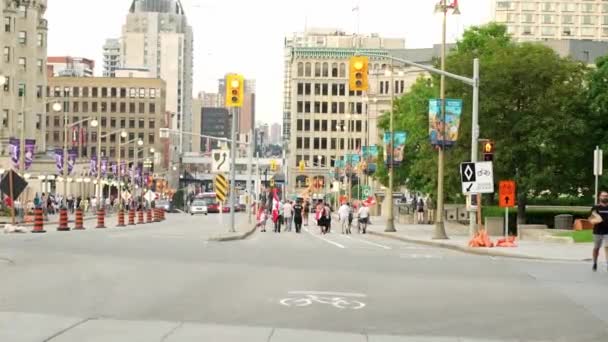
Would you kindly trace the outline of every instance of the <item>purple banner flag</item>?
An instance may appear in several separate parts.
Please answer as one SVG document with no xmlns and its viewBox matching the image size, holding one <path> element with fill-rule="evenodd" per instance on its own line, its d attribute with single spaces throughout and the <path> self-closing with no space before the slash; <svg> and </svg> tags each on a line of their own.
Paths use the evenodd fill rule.
<svg viewBox="0 0 608 342">
<path fill-rule="evenodd" d="M 117 171 L 117 162 L 110 162 L 110 174 L 116 175 L 118 174 Z"/>
<path fill-rule="evenodd" d="M 59 148 L 58 148 L 56 149 L 55 150 L 55 159 L 57 172 L 58 174 L 62 174 L 63 172 L 63 149 Z"/>
<path fill-rule="evenodd" d="M 20 143 L 19 139 L 15 138 L 10 138 L 9 141 L 9 153 L 11 160 L 11 166 L 16 169 L 20 168 L 19 167 L 20 144 Z"/>
<path fill-rule="evenodd" d="M 96 176 L 97 174 L 97 156 L 95 155 L 93 155 L 90 161 L 90 170 L 89 174 L 93 176 Z"/>
<path fill-rule="evenodd" d="M 25 157 L 25 169 L 28 170 L 32 166 L 35 150 L 35 146 L 36 140 L 34 139 L 25 139 L 25 147 L 24 151 Z"/>
<path fill-rule="evenodd" d="M 68 152 L 68 175 L 71 174 L 74 168 L 76 161 L 78 153 L 78 149 L 75 147 L 73 148 L 71 148 Z"/>
<path fill-rule="evenodd" d="M 126 168 L 127 170 L 126 161 L 124 160 L 121 161 L 120 169 L 120 173 L 121 177 L 124 177 L 126 174 Z"/>
<path fill-rule="evenodd" d="M 101 175 L 104 176 L 107 174 L 108 164 L 108 158 L 106 157 L 102 157 L 101 162 Z"/>
</svg>

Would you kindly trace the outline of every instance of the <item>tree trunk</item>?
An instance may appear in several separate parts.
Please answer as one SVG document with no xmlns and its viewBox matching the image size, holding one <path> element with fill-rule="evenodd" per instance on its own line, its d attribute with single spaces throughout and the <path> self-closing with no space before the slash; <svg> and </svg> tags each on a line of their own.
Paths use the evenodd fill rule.
<svg viewBox="0 0 608 342">
<path fill-rule="evenodd" d="M 517 198 L 518 196 L 517 211 L 517 224 L 525 224 L 526 222 L 525 207 L 526 209 L 527 198 L 526 193 L 523 191 L 517 191 L 519 192 Z"/>
</svg>

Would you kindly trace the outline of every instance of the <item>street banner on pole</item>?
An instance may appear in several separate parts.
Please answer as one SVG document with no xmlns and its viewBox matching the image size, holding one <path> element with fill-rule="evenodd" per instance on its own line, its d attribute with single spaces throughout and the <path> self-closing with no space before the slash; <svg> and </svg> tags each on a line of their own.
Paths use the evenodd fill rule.
<svg viewBox="0 0 608 342">
<path fill-rule="evenodd" d="M 25 146 L 24 155 L 25 163 L 24 161 L 25 170 L 27 170 L 31 168 L 35 151 L 35 144 L 36 140 L 34 139 L 25 139 Z"/>
<path fill-rule="evenodd" d="M 62 174 L 63 172 L 63 149 L 59 148 L 56 148 L 55 151 L 55 160 L 57 172 L 58 174 Z"/>
<path fill-rule="evenodd" d="M 89 174 L 93 176 L 96 176 L 97 174 L 97 156 L 95 155 L 93 155 L 90 160 L 90 164 L 89 168 L 90 170 Z"/>
<path fill-rule="evenodd" d="M 101 162 L 101 175 L 104 176 L 107 174 L 108 170 L 108 158 L 106 157 L 102 157 Z"/>
<path fill-rule="evenodd" d="M 111 161 L 109 167 L 109 173 L 113 175 L 118 175 L 118 169 L 117 162 L 113 161 Z"/>
<path fill-rule="evenodd" d="M 407 138 L 407 132 L 395 132 L 393 138 L 391 139 L 391 132 L 386 132 L 383 139 L 384 145 L 384 160 L 386 165 L 392 164 L 394 166 L 399 166 L 403 162 L 404 158 L 404 153 L 405 145 Z M 391 162 L 391 158 L 393 159 Z"/>
<path fill-rule="evenodd" d="M 72 173 L 73 170 L 76 162 L 78 151 L 78 150 L 75 146 L 68 151 L 68 175 Z"/>
<path fill-rule="evenodd" d="M 429 135 L 432 146 L 450 146 L 454 145 L 458 138 L 458 133 L 463 103 L 462 99 L 446 99 L 445 102 L 446 111 L 445 116 L 445 123 L 444 123 L 441 111 L 441 99 L 431 99 L 429 102 Z"/>
<path fill-rule="evenodd" d="M 13 137 L 9 138 L 9 153 L 11 161 L 11 167 L 15 169 L 19 169 L 20 144 L 20 140 L 17 138 L 11 138 Z"/>
</svg>

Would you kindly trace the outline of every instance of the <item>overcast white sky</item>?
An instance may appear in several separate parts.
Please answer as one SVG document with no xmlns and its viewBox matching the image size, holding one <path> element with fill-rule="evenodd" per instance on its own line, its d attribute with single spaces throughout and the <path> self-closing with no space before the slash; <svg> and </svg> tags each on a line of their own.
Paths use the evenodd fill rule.
<svg viewBox="0 0 608 342">
<path fill-rule="evenodd" d="M 200 91 L 217 91 L 217 80 L 227 72 L 238 72 L 257 80 L 257 119 L 270 123 L 282 121 L 282 109 L 283 41 L 286 34 L 302 30 L 306 27 L 333 27 L 352 32 L 356 30 L 356 13 L 351 10 L 358 5 L 360 9 L 360 33 L 380 33 L 383 37 L 405 37 L 407 48 L 429 47 L 440 41 L 440 18 L 432 13 L 438 0 L 283 0 L 263 1 L 241 0 L 182 0 L 194 32 L 194 95 Z M 93 58 L 96 62 L 96 75 L 101 73 L 101 57 L 104 40 L 110 37 L 119 37 L 132 0 L 48 0 L 49 39 L 48 56 L 65 55 Z M 454 41 L 466 27 L 487 22 L 492 16 L 491 9 L 493 0 L 459 0 L 462 15 L 448 18 L 449 40 Z"/>
</svg>

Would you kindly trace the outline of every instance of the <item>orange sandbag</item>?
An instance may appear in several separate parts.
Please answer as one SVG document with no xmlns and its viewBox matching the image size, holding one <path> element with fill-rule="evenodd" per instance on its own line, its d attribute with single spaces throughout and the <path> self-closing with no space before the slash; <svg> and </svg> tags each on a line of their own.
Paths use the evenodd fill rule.
<svg viewBox="0 0 608 342">
<path fill-rule="evenodd" d="M 490 240 L 486 230 L 484 229 L 483 229 L 476 233 L 475 237 L 471 240 L 470 239 L 469 246 L 472 247 L 493 247 L 493 243 Z"/>
<path fill-rule="evenodd" d="M 515 236 L 508 236 L 510 237 L 499 239 L 497 242 L 495 246 L 498 247 L 517 247 L 516 240 Z"/>
</svg>

